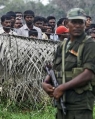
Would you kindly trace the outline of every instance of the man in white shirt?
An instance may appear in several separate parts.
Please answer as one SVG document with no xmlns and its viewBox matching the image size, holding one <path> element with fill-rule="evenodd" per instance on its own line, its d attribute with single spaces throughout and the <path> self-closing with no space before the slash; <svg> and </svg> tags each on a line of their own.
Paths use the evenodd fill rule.
<svg viewBox="0 0 95 119">
<path fill-rule="evenodd" d="M 2 27 L 0 29 L 0 34 L 4 34 L 17 35 L 14 31 L 11 30 L 11 17 L 8 15 L 3 15 L 1 18 L 1 23 Z"/>
<path fill-rule="evenodd" d="M 19 29 L 23 26 L 23 22 L 21 18 L 17 17 L 14 24 L 14 31 L 17 33 Z"/>
<path fill-rule="evenodd" d="M 42 33 L 41 29 L 33 25 L 34 16 L 35 16 L 33 11 L 32 10 L 28 10 L 24 12 L 24 19 L 26 23 L 26 24 L 22 26 L 24 27 L 22 27 L 18 30 L 17 34 L 21 36 L 29 37 L 29 30 L 36 29 L 38 33 L 38 39 L 42 39 Z"/>
<path fill-rule="evenodd" d="M 34 22 L 34 26 L 39 27 L 42 31 L 42 39 L 47 40 L 48 40 L 48 36 L 43 32 L 43 17 L 39 16 L 36 16 L 34 19 L 33 24 Z"/>
</svg>

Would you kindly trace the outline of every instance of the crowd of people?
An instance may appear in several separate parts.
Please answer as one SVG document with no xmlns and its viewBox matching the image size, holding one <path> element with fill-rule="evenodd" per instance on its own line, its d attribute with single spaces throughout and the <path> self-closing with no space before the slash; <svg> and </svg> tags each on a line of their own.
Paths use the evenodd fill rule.
<svg viewBox="0 0 95 119">
<path fill-rule="evenodd" d="M 16 12 L 10 11 L 5 14 L 6 15 L 1 16 L 1 23 L 2 27 L 0 29 L 0 34 L 6 33 L 16 35 L 28 37 L 33 38 L 48 40 L 49 39 L 56 41 L 61 40 L 65 40 L 63 39 L 69 37 L 68 20 L 67 18 L 59 18 L 58 22 L 55 17 L 56 16 L 47 16 L 47 18 L 40 16 L 35 16 L 35 13 L 31 10 L 26 10 L 24 13 L 20 12 Z M 92 20 L 90 16 L 86 16 L 87 20 L 86 21 L 86 25 L 85 30 L 87 34 L 91 35 L 94 40 L 95 38 L 95 24 L 92 24 Z"/>
</svg>

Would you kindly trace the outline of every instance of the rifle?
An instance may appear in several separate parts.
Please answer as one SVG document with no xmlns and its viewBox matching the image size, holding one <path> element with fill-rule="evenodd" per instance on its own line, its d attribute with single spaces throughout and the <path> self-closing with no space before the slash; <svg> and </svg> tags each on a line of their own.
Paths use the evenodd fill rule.
<svg viewBox="0 0 95 119">
<path fill-rule="evenodd" d="M 48 67 L 46 67 L 46 69 L 47 73 L 51 76 L 52 82 L 54 86 L 54 87 L 58 87 L 58 85 L 59 85 L 57 81 L 53 70 L 51 68 L 50 71 Z M 59 99 L 62 110 L 65 115 L 66 115 L 66 108 L 64 104 L 63 99 L 61 96 L 60 99 Z M 54 98 L 55 106 L 57 105 L 57 102 Z"/>
</svg>

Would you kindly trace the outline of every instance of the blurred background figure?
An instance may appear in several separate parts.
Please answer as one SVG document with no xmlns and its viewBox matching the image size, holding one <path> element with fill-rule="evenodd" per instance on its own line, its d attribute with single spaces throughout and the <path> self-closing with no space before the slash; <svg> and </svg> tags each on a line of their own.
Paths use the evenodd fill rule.
<svg viewBox="0 0 95 119">
<path fill-rule="evenodd" d="M 47 18 L 48 24 L 50 24 L 52 28 L 52 32 L 55 33 L 56 20 L 57 19 L 53 16 L 48 16 Z"/>
<path fill-rule="evenodd" d="M 44 32 L 45 33 L 47 29 L 48 23 L 47 19 L 44 17 L 42 17 L 43 23 L 42 32 Z"/>
<path fill-rule="evenodd" d="M 11 17 L 8 15 L 5 15 L 1 16 L 1 23 L 2 27 L 0 29 L 0 34 L 4 34 L 17 35 L 16 32 L 15 33 L 12 29 L 11 31 Z"/>
<path fill-rule="evenodd" d="M 95 28 L 93 28 L 90 30 L 90 34 L 94 41 L 95 39 Z"/>
<path fill-rule="evenodd" d="M 17 34 L 19 27 L 20 29 L 23 25 L 23 22 L 21 18 L 17 17 L 15 21 L 14 28 L 14 29 Z"/>
<path fill-rule="evenodd" d="M 48 36 L 44 33 L 46 32 L 43 32 L 43 29 L 44 25 L 43 27 L 44 24 L 43 17 L 39 16 L 36 16 L 34 19 L 33 24 L 34 22 L 34 26 L 39 27 L 42 31 L 42 39 L 48 40 Z"/>
<path fill-rule="evenodd" d="M 32 38 L 36 38 L 37 40 L 38 36 L 38 33 L 36 29 L 33 29 L 29 31 L 29 37 Z"/>
<path fill-rule="evenodd" d="M 47 19 L 49 26 L 50 24 L 52 28 L 52 32 L 50 36 L 50 39 L 54 41 L 58 41 L 58 35 L 55 34 L 56 24 L 56 18 L 53 16 L 48 16 Z"/>
<path fill-rule="evenodd" d="M 23 16 L 23 13 L 21 12 L 15 12 L 16 16 L 16 18 L 21 18 L 22 20 Z"/>
<path fill-rule="evenodd" d="M 95 29 L 95 24 L 93 24 L 95 23 L 91 24 L 87 32 L 88 36 L 89 34 L 90 36 L 92 29 Z"/>
<path fill-rule="evenodd" d="M 51 39 L 50 36 L 52 33 L 52 27 L 49 23 L 47 26 L 46 33 L 47 37 L 48 35 L 48 39 Z"/>
<path fill-rule="evenodd" d="M 60 41 L 63 41 L 64 39 L 69 37 L 69 29 L 64 26 L 59 26 L 58 28 L 57 26 L 56 33 L 57 34 Z"/>
<path fill-rule="evenodd" d="M 90 16 L 86 16 L 87 19 L 86 20 L 85 26 L 86 25 L 85 31 L 88 35 L 89 34 L 89 30 L 91 27 L 92 22 L 92 18 Z"/>
<path fill-rule="evenodd" d="M 33 23 L 35 15 L 33 11 L 31 10 L 27 10 L 24 12 L 24 16 L 25 24 L 19 29 L 18 34 L 18 35 L 22 36 L 29 37 L 29 36 L 28 32 L 33 29 L 36 29 L 38 33 L 38 39 L 42 39 L 42 32 L 40 28 L 35 26 L 34 25 Z"/>
<path fill-rule="evenodd" d="M 65 26 L 66 28 L 68 21 L 68 19 L 66 18 L 60 18 L 57 23 L 57 27 L 60 26 Z"/>
<path fill-rule="evenodd" d="M 11 11 L 10 11 L 5 14 L 11 17 L 11 30 L 13 30 L 15 21 L 16 20 L 16 16 L 15 12 Z"/>
</svg>

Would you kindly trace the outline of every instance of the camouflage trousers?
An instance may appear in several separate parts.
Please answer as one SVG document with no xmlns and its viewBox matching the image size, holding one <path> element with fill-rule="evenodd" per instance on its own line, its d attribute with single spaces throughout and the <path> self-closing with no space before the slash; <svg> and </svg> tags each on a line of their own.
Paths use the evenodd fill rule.
<svg viewBox="0 0 95 119">
<path fill-rule="evenodd" d="M 93 119 L 93 112 L 89 110 L 81 110 L 77 111 L 79 110 L 75 111 L 67 111 L 65 116 L 62 111 L 62 110 L 59 109 L 57 110 L 56 119 Z"/>
</svg>

